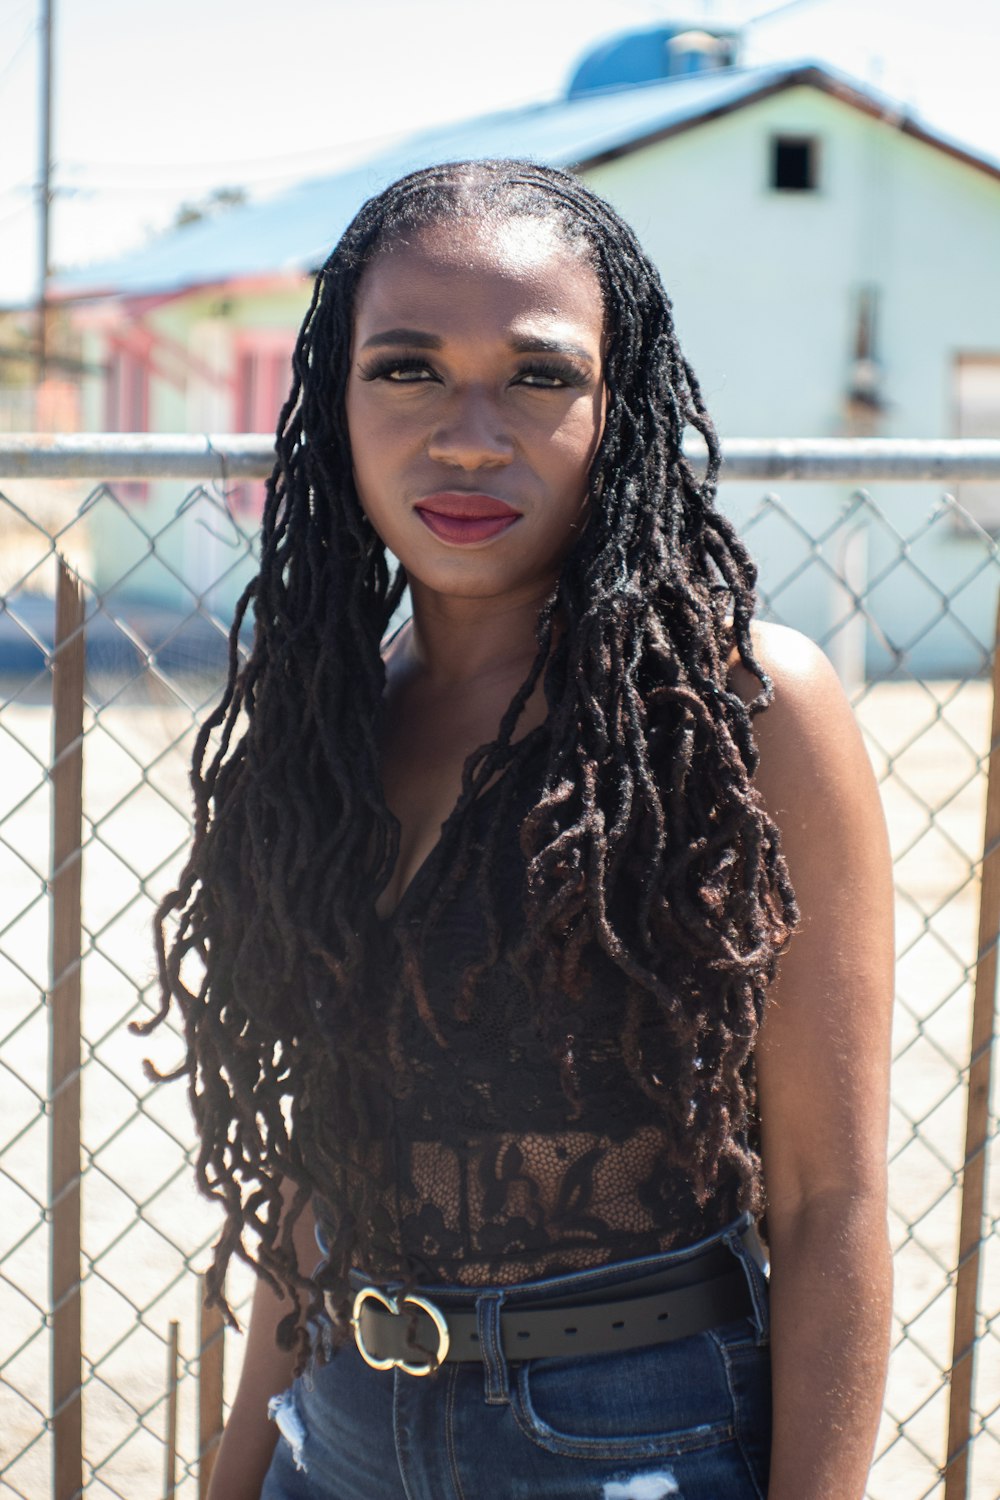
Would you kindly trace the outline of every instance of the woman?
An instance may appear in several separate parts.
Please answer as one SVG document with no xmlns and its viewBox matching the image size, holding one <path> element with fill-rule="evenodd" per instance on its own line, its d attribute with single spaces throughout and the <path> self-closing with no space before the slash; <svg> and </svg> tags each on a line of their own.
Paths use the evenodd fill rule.
<svg viewBox="0 0 1000 1500">
<path fill-rule="evenodd" d="M 819 652 L 791 631 L 752 626 L 754 567 L 714 504 L 719 448 L 655 271 L 616 214 L 566 173 L 504 162 L 450 165 L 411 175 L 365 205 L 320 273 L 296 351 L 263 523 L 261 569 L 236 612 L 228 689 L 195 750 L 195 844 L 179 890 L 163 904 L 162 989 L 185 1014 L 202 1186 L 226 1209 L 214 1267 L 216 1297 L 233 1253 L 260 1271 L 241 1383 L 213 1475 L 214 1498 L 563 1496 L 840 1500 L 862 1496 L 882 1394 L 890 1282 L 884 1194 L 892 901 L 884 829 L 865 751 L 835 677 Z M 257 632 L 248 665 L 237 662 L 237 630 L 252 600 Z M 704 480 L 680 452 L 687 426 L 708 445 Z M 406 582 L 414 613 L 379 654 Z M 766 1209 L 770 1310 L 753 1225 Z"/>
</svg>

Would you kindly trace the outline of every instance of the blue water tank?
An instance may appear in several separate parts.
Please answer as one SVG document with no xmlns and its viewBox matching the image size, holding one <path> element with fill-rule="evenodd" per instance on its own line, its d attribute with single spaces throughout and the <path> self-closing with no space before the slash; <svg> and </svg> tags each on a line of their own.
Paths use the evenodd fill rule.
<svg viewBox="0 0 1000 1500">
<path fill-rule="evenodd" d="M 573 74 L 567 92 L 570 99 L 599 90 L 628 88 L 640 84 L 732 66 L 737 62 L 738 32 L 707 29 L 676 24 L 659 26 L 616 36 L 600 44 L 584 57 Z"/>
</svg>

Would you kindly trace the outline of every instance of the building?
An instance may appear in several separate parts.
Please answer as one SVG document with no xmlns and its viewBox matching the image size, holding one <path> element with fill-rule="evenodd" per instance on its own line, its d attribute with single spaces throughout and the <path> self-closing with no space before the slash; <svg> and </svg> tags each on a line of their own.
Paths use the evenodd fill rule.
<svg viewBox="0 0 1000 1500">
<path fill-rule="evenodd" d="M 890 100 L 824 66 L 808 62 L 749 68 L 734 65 L 729 51 L 683 34 L 685 48 L 706 53 L 699 71 L 638 82 L 620 62 L 571 89 L 571 97 L 418 134 L 358 166 L 172 233 L 114 264 L 64 277 L 58 289 L 84 331 L 86 360 L 106 370 L 85 392 L 85 425 L 92 430 L 272 431 L 285 388 L 288 357 L 306 301 L 309 277 L 364 198 L 411 167 L 458 157 L 520 156 L 574 168 L 633 224 L 674 298 L 680 333 L 721 433 L 735 437 L 1000 435 L 1000 299 L 994 292 L 1000 256 L 1000 165 L 930 130 Z M 823 640 L 836 624 L 843 594 L 818 595 L 814 583 L 782 592 L 780 615 Z M 925 633 L 916 664 L 927 673 L 967 669 L 972 658 L 966 635 L 944 620 Z M 890 638 L 909 640 L 926 601 L 918 579 L 897 570 L 886 611 Z M 884 487 L 879 496 L 901 527 L 938 495 L 933 486 Z M 812 485 L 786 490 L 789 504 L 833 517 L 848 496 L 844 486 Z M 939 577 L 964 577 L 967 539 L 957 525 L 935 544 Z M 1000 485 L 964 485 L 961 499 L 986 525 L 1000 527 Z M 791 539 L 761 537 L 763 583 L 789 572 Z M 207 579 L 217 565 L 203 531 L 176 543 Z M 170 604 L 178 591 L 173 575 L 135 574 L 135 586 Z M 995 601 L 966 597 L 967 618 L 990 639 Z M 759 489 L 729 484 L 723 502 L 742 518 Z M 137 488 L 131 503 L 151 508 L 174 506 L 177 493 Z M 870 670 L 891 668 L 892 654 L 874 639 L 867 644 Z M 870 535 L 866 568 L 875 571 L 892 538 Z M 121 536 L 109 533 L 104 550 L 110 576 L 119 574 Z M 259 496 L 247 488 L 239 501 L 251 510 Z"/>
</svg>

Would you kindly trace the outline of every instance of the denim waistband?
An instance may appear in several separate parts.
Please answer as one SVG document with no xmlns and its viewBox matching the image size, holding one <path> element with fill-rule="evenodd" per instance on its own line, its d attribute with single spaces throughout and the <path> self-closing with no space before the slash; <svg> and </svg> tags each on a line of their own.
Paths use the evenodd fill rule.
<svg viewBox="0 0 1000 1500">
<path fill-rule="evenodd" d="M 721 1275 L 731 1267 L 733 1254 L 750 1260 L 765 1274 L 768 1263 L 751 1215 L 746 1213 L 712 1234 L 683 1247 L 625 1261 L 615 1261 L 570 1272 L 511 1283 L 457 1284 L 419 1283 L 412 1289 L 423 1292 L 442 1308 L 471 1305 L 490 1295 L 501 1297 L 505 1306 L 547 1302 L 596 1300 L 609 1290 L 654 1278 L 660 1285 L 683 1285 Z M 405 1285 L 400 1278 L 382 1279 L 369 1277 L 362 1270 L 351 1268 L 350 1283 L 355 1292 L 366 1286 L 377 1286 L 391 1294 Z"/>
</svg>

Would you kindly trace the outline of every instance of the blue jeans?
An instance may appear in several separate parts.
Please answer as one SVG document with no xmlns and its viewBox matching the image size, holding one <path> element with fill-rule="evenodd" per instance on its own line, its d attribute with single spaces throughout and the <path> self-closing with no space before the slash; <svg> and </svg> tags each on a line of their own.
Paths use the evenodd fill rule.
<svg viewBox="0 0 1000 1500">
<path fill-rule="evenodd" d="M 673 1342 L 617 1353 L 506 1362 L 497 1340 L 484 1340 L 492 1356 L 482 1362 L 445 1364 L 430 1378 L 371 1369 L 349 1343 L 326 1365 L 313 1365 L 273 1407 L 281 1434 L 260 1500 L 591 1500 L 766 1500 L 771 1424 L 766 1280 L 733 1232 L 724 1241 L 741 1262 L 751 1290 L 755 1315 Z M 480 1290 L 482 1300 L 502 1290 L 505 1305 L 613 1285 L 678 1263 L 687 1252 L 681 1251 L 513 1287 Z M 469 1288 L 434 1288 L 426 1292 L 446 1313 L 449 1294 L 469 1300 Z"/>
</svg>

